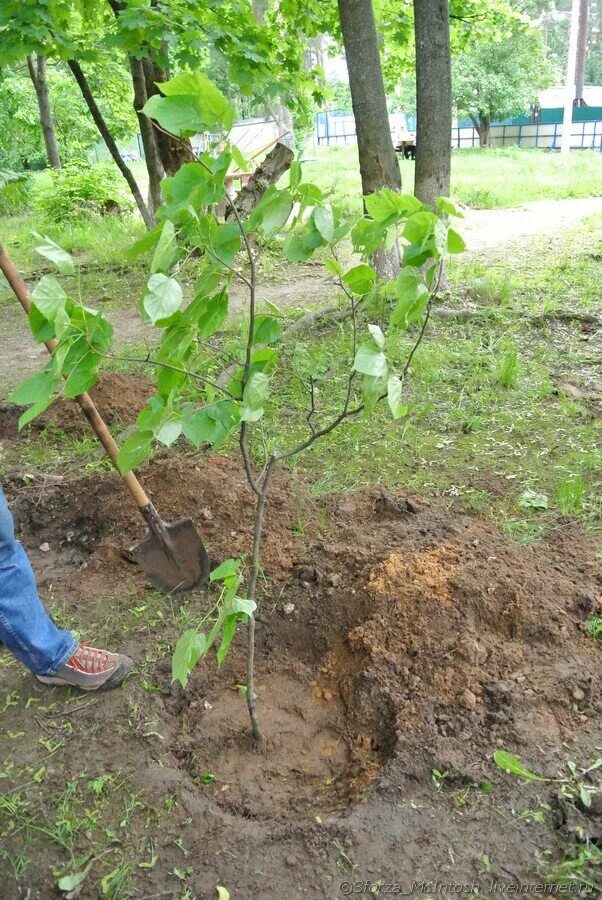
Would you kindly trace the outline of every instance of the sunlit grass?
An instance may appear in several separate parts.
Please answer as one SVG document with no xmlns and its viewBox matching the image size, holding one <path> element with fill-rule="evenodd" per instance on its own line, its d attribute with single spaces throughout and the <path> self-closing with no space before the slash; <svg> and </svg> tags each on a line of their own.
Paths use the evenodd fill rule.
<svg viewBox="0 0 602 900">
<path fill-rule="evenodd" d="M 576 198 L 581 197 L 602 196 L 602 154 L 592 151 L 573 152 L 567 157 L 543 151 L 509 147 L 489 150 L 453 150 L 452 155 L 452 175 L 451 194 L 461 203 L 477 208 L 514 207 L 531 200 Z M 314 181 L 351 215 L 359 215 L 361 208 L 361 186 L 356 146 L 307 149 L 304 175 L 308 180 Z M 401 159 L 402 191 L 413 193 L 414 162 Z"/>
</svg>

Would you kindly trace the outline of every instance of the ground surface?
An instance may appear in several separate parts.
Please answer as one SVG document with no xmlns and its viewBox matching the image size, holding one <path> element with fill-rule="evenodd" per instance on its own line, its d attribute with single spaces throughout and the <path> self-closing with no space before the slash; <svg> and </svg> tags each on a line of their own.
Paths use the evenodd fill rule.
<svg viewBox="0 0 602 900">
<path fill-rule="evenodd" d="M 460 227 L 468 247 L 467 257 L 488 252 L 514 252 L 520 249 L 527 239 L 561 233 L 579 223 L 585 216 L 602 211 L 602 198 L 592 197 L 554 201 L 532 201 L 514 209 L 467 209 Z M 0 357 L 0 390 L 8 388 L 21 376 L 42 367 L 47 350 L 33 344 L 26 320 L 21 309 L 5 288 L 0 295 L 6 299 L 0 305 L 0 333 L 10 335 L 11 353 Z M 319 305 L 333 291 L 333 279 L 318 266 L 295 266 L 294 271 L 278 272 L 278 279 L 262 286 L 262 297 L 276 303 L 282 308 Z M 106 310 L 115 330 L 115 342 L 117 346 L 145 343 L 156 338 L 155 329 L 144 323 L 133 309 L 137 297 L 124 298 L 120 290 L 115 303 Z M 230 294 L 230 308 L 233 313 L 246 309 L 247 298 L 243 289 L 235 283 Z M 103 296 L 100 304 L 91 298 L 85 301 L 96 308 L 109 299 Z"/>
<path fill-rule="evenodd" d="M 349 881 L 411 884 L 422 879 L 477 883 L 486 894 L 492 878 L 507 885 L 542 880 L 545 869 L 560 859 L 575 826 L 600 837 L 601 818 L 564 799 L 555 782 L 526 782 L 502 774 L 491 761 L 495 749 L 509 749 L 538 774 L 566 777 L 568 760 L 585 769 L 600 746 L 599 650 L 584 624 L 599 607 L 601 582 L 596 574 L 595 540 L 570 523 L 536 546 L 519 547 L 479 516 L 431 499 L 390 494 L 377 488 L 316 503 L 284 472 L 277 480 L 269 509 L 258 643 L 258 694 L 265 740 L 259 749 L 249 741 L 244 701 L 236 687 L 244 678 L 242 637 L 219 674 L 212 659 L 199 666 L 185 692 L 170 683 L 169 649 L 180 632 L 212 603 L 204 591 L 177 601 L 151 594 L 121 552 L 141 529 L 114 476 L 7 484 L 21 536 L 40 575 L 41 592 L 60 621 L 76 626 L 83 638 L 119 646 L 134 657 L 137 669 L 118 692 L 89 697 L 40 686 L 3 654 L 0 688 L 4 729 L 0 741 L 0 829 L 5 877 L 3 897 L 51 897 L 57 876 L 89 870 L 80 897 L 215 897 L 217 884 L 227 886 L 232 897 L 340 897 Z M 213 560 L 249 550 L 252 497 L 235 462 L 164 457 L 145 471 L 144 483 L 166 516 L 189 513 L 200 523 Z"/>
<path fill-rule="evenodd" d="M 568 875 L 600 882 L 600 798 L 584 809 L 568 764 L 579 773 L 600 756 L 600 644 L 591 631 L 601 616 L 602 446 L 600 440 L 601 265 L 599 200 L 585 199 L 470 211 L 462 224 L 472 250 L 449 267 L 449 290 L 440 303 L 462 315 L 432 320 L 407 381 L 409 415 L 393 426 L 381 410 L 347 425 L 277 478 L 268 515 L 258 634 L 258 691 L 265 742 L 259 749 L 250 745 L 242 696 L 244 633 L 219 673 L 212 658 L 198 667 L 185 693 L 170 682 L 170 658 L 176 639 L 216 601 L 213 592 L 166 599 L 149 590 L 123 553 L 141 533 L 140 523 L 71 401 L 52 408 L 20 435 L 15 407 L 0 407 L 0 466 L 19 528 L 53 615 L 88 642 L 123 649 L 135 659 L 135 670 L 119 692 L 91 697 L 43 688 L 3 652 L 0 661 L 0 862 L 2 899 L 55 897 L 60 876 L 82 874 L 79 897 L 211 899 L 223 884 L 234 898 L 341 897 L 343 881 L 394 884 L 430 879 L 476 882 L 487 896 L 493 880 L 514 885 Z M 130 427 L 153 389 L 145 359 L 149 337 L 134 310 L 149 266 L 123 260 L 137 230 L 127 219 L 70 223 L 50 232 L 83 264 L 73 294 L 105 309 L 118 328 L 119 358 L 92 393 L 117 438 Z M 228 446 L 213 460 L 179 445 L 142 472 L 146 486 L 167 518 L 189 513 L 199 525 L 214 562 L 249 550 L 252 499 Z M 467 187 L 487 206 L 508 199 L 490 163 L 532 190 L 547 180 L 551 196 L 583 196 L 582 171 L 592 173 L 585 192 L 596 193 L 598 157 L 572 156 L 570 172 L 550 158 L 525 153 L 521 169 L 509 154 L 460 155 Z M 327 320 L 301 340 L 283 339 L 281 352 L 317 374 L 317 416 L 324 421 L 338 407 L 352 345 L 348 327 Z M 262 292 L 294 317 L 338 300 L 319 265 L 293 269 L 273 254 L 262 261 Z M 306 432 L 307 392 L 302 379 L 283 374 L 265 416 L 266 432 L 283 447 Z M 0 362 L 0 390 L 43 362 L 7 292 L 0 288 L 0 328 L 9 351 Z M 32 248 L 32 216 L 10 222 L 10 248 L 31 281 L 42 272 Z M 491 759 L 495 749 L 511 749 L 531 770 L 556 780 L 531 782 L 502 774 Z M 243 299 L 236 294 L 223 341 L 235 348 Z M 404 360 L 413 335 L 390 333 L 389 352 L 394 364 Z M 202 371 L 216 376 L 214 360 L 200 356 Z M 193 270 L 181 274 L 187 296 L 194 286 Z"/>
</svg>

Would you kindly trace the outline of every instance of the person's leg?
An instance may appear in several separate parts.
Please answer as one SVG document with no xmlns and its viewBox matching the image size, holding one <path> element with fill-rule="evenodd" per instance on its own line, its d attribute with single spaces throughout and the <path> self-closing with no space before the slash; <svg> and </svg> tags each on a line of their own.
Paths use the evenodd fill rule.
<svg viewBox="0 0 602 900">
<path fill-rule="evenodd" d="M 56 627 L 39 599 L 33 572 L 25 551 L 15 539 L 13 521 L 4 494 L 0 487 L 0 641 L 29 669 L 37 675 L 55 675 L 59 669 L 69 661 L 79 644 L 72 634 Z"/>
</svg>

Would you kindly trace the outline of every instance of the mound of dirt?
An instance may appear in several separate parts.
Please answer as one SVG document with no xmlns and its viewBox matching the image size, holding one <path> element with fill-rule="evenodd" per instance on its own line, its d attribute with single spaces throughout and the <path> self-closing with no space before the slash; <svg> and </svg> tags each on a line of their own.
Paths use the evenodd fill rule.
<svg viewBox="0 0 602 900">
<path fill-rule="evenodd" d="M 120 578 L 131 576 L 134 568 L 124 557 L 124 551 L 144 535 L 145 525 L 131 497 L 115 473 L 73 478 L 45 478 L 27 487 L 16 480 L 6 486 L 19 536 L 43 571 L 57 565 L 62 568 L 79 567 L 85 560 L 87 568 Z M 218 564 L 224 559 L 249 554 L 252 546 L 252 524 L 254 497 L 243 470 L 234 459 L 223 457 L 189 459 L 167 455 L 156 459 L 139 472 L 141 482 L 163 519 L 169 521 L 190 515 L 197 526 L 214 562 Z M 300 549 L 299 524 L 311 517 L 311 502 L 301 487 L 285 471 L 275 474 L 266 517 L 266 535 L 264 562 L 266 573 L 275 578 L 286 577 Z M 48 544 L 50 549 L 40 554 L 39 545 Z"/>
<path fill-rule="evenodd" d="M 104 373 L 100 375 L 97 382 L 90 390 L 90 395 L 106 423 L 110 425 L 116 423 L 126 427 L 134 424 L 139 413 L 153 392 L 153 386 L 150 380 L 140 375 Z M 88 422 L 74 399 L 60 400 L 54 403 L 28 427 L 35 432 L 51 427 L 70 432 L 90 429 Z M 19 438 L 18 420 L 25 408 L 7 403 L 0 405 L 0 441 L 13 441 Z"/>
<path fill-rule="evenodd" d="M 188 702 L 166 703 L 179 721 L 174 733 L 190 737 L 174 746 L 175 756 L 193 778 L 201 777 L 200 746 L 206 750 L 216 776 L 215 801 L 230 814 L 282 820 L 325 809 L 340 810 L 357 801 L 375 779 L 384 792 L 395 792 L 401 773 L 428 781 L 432 769 L 448 770 L 455 784 L 476 783 L 483 778 L 483 764 L 496 748 L 509 748 L 532 760 L 545 755 L 548 768 L 580 731 L 594 741 L 595 724 L 602 706 L 596 686 L 599 675 L 599 649 L 585 633 L 584 617 L 601 608 L 600 580 L 596 578 L 594 542 L 578 530 L 558 532 L 546 545 L 518 547 L 492 526 L 464 513 L 451 514 L 444 506 L 411 504 L 412 514 L 400 504 L 396 513 L 383 515 L 382 495 L 370 491 L 332 501 L 330 527 L 297 562 L 293 575 L 276 600 L 271 590 L 259 618 L 259 700 L 267 741 L 257 760 L 248 763 L 249 745 L 244 706 L 229 687 L 244 679 L 243 657 L 233 654 L 218 681 L 210 666 L 198 669 Z M 259 779 L 255 764 L 265 772 Z"/>
<path fill-rule="evenodd" d="M 126 427 L 135 423 L 137 416 L 154 391 L 152 382 L 144 376 L 103 372 L 89 393 L 99 412 L 107 424 L 117 423 Z M 89 425 L 74 399 L 56 401 L 38 420 L 43 427 L 53 426 L 68 432 L 79 430 L 89 430 Z"/>
</svg>

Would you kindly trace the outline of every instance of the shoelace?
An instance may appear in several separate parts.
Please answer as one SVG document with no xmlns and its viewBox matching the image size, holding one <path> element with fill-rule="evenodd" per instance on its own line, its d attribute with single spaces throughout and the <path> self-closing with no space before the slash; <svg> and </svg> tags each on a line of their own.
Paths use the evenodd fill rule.
<svg viewBox="0 0 602 900">
<path fill-rule="evenodd" d="M 110 661 L 110 656 L 107 651 L 95 648 L 84 644 L 80 644 L 75 653 L 69 662 L 70 666 L 78 671 L 90 674 L 97 674 L 106 670 Z"/>
</svg>

